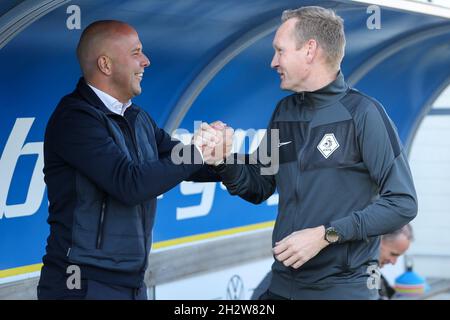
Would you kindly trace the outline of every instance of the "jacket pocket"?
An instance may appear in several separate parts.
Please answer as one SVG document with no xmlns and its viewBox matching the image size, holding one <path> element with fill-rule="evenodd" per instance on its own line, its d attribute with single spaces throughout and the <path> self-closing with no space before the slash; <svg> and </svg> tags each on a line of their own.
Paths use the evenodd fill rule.
<svg viewBox="0 0 450 320">
<path fill-rule="evenodd" d="M 351 259 L 350 255 L 350 251 L 351 243 L 346 243 L 345 246 L 345 258 L 344 262 L 345 262 L 344 266 L 344 270 L 346 270 L 346 271 L 350 269 Z"/>
<path fill-rule="evenodd" d="M 105 198 L 102 202 L 100 215 L 99 218 L 97 235 L 96 242 L 96 247 L 97 249 L 101 249 L 103 247 L 104 227 L 105 223 L 106 207 L 106 200 Z"/>
</svg>

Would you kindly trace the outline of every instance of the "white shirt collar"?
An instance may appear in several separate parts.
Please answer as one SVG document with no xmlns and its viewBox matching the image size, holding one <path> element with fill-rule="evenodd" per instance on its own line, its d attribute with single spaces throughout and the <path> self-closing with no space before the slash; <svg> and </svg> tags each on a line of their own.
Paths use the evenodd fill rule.
<svg viewBox="0 0 450 320">
<path fill-rule="evenodd" d="M 122 103 L 115 98 L 103 91 L 96 88 L 89 84 L 88 83 L 89 86 L 96 94 L 108 109 L 112 112 L 123 116 L 126 109 L 132 104 L 131 100 L 125 103 Z"/>
</svg>

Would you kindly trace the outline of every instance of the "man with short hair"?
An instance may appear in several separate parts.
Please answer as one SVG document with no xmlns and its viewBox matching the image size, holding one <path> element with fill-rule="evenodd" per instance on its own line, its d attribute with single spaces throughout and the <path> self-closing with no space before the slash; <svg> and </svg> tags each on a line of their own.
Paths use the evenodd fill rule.
<svg viewBox="0 0 450 320">
<path fill-rule="evenodd" d="M 410 223 L 391 233 L 383 235 L 381 238 L 379 262 L 380 268 L 387 264 L 396 265 L 397 259 L 407 251 L 410 245 L 413 240 L 413 234 L 412 229 Z"/>
<path fill-rule="evenodd" d="M 146 289 L 143 279 L 151 246 L 152 230 L 156 207 L 156 198 L 184 180 L 207 181 L 218 181 L 218 176 L 202 163 L 214 163 L 219 160 L 211 146 L 218 143 L 227 153 L 231 146 L 232 131 L 219 122 L 213 124 L 217 131 L 205 123 L 194 136 L 193 143 L 185 146 L 171 139 L 144 110 L 131 102 L 132 98 L 140 94 L 144 70 L 151 64 L 144 52 L 137 33 L 130 25 L 119 21 L 107 20 L 92 23 L 82 33 L 77 50 L 77 55 L 83 75 L 74 91 L 62 99 L 49 120 L 46 130 L 44 144 L 44 167 L 45 181 L 48 186 L 50 235 L 48 239 L 38 289 L 38 299 L 129 299 L 142 300 L 147 298 Z M 175 146 L 180 151 L 177 155 L 189 160 L 179 164 L 181 159 L 173 159 Z"/>
<path fill-rule="evenodd" d="M 396 230 L 414 218 L 418 212 L 415 189 L 407 160 L 394 126 L 379 102 L 349 87 L 345 81 L 340 66 L 344 55 L 345 41 L 343 20 L 331 10 L 319 7 L 304 7 L 294 10 L 286 10 L 282 16 L 282 23 L 276 32 L 273 42 L 275 52 L 270 66 L 279 73 L 282 89 L 295 92 L 279 102 L 269 123 L 265 141 L 271 153 L 279 153 L 279 169 L 271 175 L 263 175 L 260 170 L 268 165 L 262 161 L 256 164 L 221 164 L 216 168 L 229 192 L 253 203 L 261 203 L 273 194 L 277 187 L 279 194 L 278 214 L 273 233 L 273 252 L 275 260 L 272 267 L 272 279 L 268 290 L 261 299 L 378 299 L 377 290 L 368 285 L 370 265 L 377 263 L 380 235 Z M 275 145 L 271 142 L 275 129 L 280 139 Z"/>
<path fill-rule="evenodd" d="M 387 264 L 395 265 L 398 258 L 406 252 L 414 238 L 412 228 L 409 223 L 401 228 L 391 233 L 383 235 L 381 238 L 380 252 L 379 257 L 379 266 L 382 267 Z M 381 273 L 381 287 L 379 291 L 380 295 L 380 299 L 384 300 L 387 299 L 391 299 L 395 293 L 395 289 L 392 288 Z"/>
</svg>

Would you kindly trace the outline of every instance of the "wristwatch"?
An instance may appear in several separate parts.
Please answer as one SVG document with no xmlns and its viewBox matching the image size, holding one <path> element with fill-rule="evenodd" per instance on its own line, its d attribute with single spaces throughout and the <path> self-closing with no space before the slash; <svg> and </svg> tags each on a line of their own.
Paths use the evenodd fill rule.
<svg viewBox="0 0 450 320">
<path fill-rule="evenodd" d="M 328 225 L 325 225 L 325 233 L 324 238 L 327 242 L 331 244 L 339 242 L 340 236 L 336 229 L 335 228 Z"/>
</svg>

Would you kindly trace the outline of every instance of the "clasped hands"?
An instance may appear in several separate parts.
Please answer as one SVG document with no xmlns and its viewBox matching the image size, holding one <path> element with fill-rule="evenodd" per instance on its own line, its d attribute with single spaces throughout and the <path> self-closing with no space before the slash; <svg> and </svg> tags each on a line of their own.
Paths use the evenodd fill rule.
<svg viewBox="0 0 450 320">
<path fill-rule="evenodd" d="M 233 141 L 234 130 L 221 121 L 216 121 L 210 124 L 203 122 L 200 127 L 194 135 L 191 142 L 201 151 L 204 162 L 210 165 L 217 165 L 223 163 L 224 159 L 230 155 L 231 153 Z"/>
</svg>

